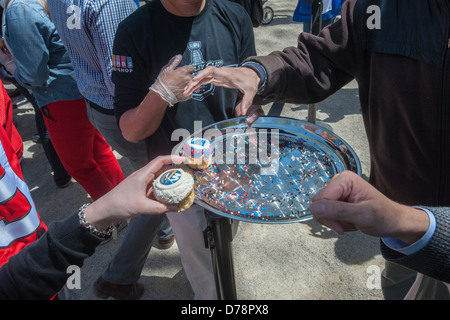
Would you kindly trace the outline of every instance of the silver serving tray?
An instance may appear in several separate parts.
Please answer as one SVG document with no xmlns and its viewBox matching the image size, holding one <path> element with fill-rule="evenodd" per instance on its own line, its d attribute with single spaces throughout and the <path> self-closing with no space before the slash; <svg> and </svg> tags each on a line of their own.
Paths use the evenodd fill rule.
<svg viewBox="0 0 450 320">
<path fill-rule="evenodd" d="M 306 221 L 312 218 L 309 208 L 312 197 L 329 182 L 334 175 L 345 170 L 350 170 L 361 176 L 361 166 L 357 155 L 347 143 L 333 133 L 315 124 L 305 121 L 281 117 L 260 117 L 249 129 L 244 117 L 219 122 L 201 129 L 182 141 L 175 149 L 176 153 L 183 154 L 183 144 L 193 137 L 208 139 L 214 149 L 213 161 L 207 170 L 194 170 L 196 203 L 206 209 L 219 215 L 238 220 L 255 223 L 276 224 Z"/>
</svg>

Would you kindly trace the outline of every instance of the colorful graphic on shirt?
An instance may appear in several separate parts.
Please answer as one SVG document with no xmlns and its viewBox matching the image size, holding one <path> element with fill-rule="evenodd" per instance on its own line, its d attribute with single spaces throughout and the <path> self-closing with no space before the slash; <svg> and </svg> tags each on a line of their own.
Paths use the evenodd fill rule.
<svg viewBox="0 0 450 320">
<path fill-rule="evenodd" d="M 195 70 L 193 77 L 208 66 L 221 67 L 224 65 L 223 60 L 215 60 L 205 61 L 202 54 L 201 49 L 202 45 L 201 41 L 194 41 L 188 43 L 187 47 L 191 52 L 191 60 L 190 65 L 194 66 Z M 210 95 L 214 93 L 215 89 L 215 86 L 211 84 L 205 84 L 200 87 L 199 91 L 192 94 L 192 99 L 199 101 L 203 100 Z"/>
<path fill-rule="evenodd" d="M 132 59 L 131 57 L 118 55 L 113 54 L 112 59 L 112 67 L 113 71 L 121 72 L 125 73 L 129 73 L 133 72 L 133 64 Z"/>
</svg>

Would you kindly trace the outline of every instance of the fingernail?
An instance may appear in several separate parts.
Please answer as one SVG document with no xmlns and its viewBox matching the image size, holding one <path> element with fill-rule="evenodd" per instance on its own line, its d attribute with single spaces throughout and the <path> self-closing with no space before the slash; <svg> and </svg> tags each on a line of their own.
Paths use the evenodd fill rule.
<svg viewBox="0 0 450 320">
<path fill-rule="evenodd" d="M 247 115 L 246 120 L 247 124 L 251 125 L 252 124 L 257 120 L 258 116 L 256 114 L 252 114 L 248 116 Z"/>
</svg>

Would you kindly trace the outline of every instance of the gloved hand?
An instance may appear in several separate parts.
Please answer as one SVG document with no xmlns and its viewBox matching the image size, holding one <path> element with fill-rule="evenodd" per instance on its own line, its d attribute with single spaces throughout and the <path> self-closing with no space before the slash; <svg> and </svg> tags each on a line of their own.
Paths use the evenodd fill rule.
<svg viewBox="0 0 450 320">
<path fill-rule="evenodd" d="M 261 108 L 255 107 L 252 108 L 254 98 L 258 91 L 260 80 L 258 73 L 251 69 L 246 67 L 220 67 L 220 68 L 209 66 L 198 73 L 188 85 L 185 89 L 185 94 L 190 95 L 198 90 L 203 85 L 208 83 L 225 88 L 238 89 L 242 95 L 242 100 L 238 105 L 236 116 L 247 116 L 246 121 L 249 126 L 256 121 L 259 116 L 263 114 Z"/>
<path fill-rule="evenodd" d="M 181 61 L 182 57 L 181 55 L 177 55 L 172 58 L 166 66 L 162 68 L 155 82 L 149 89 L 159 94 L 162 99 L 169 103 L 169 107 L 179 102 L 186 101 L 192 97 L 183 95 L 184 89 L 188 83 L 192 78 L 192 74 L 195 70 L 192 65 L 188 65 L 175 69 Z"/>
</svg>

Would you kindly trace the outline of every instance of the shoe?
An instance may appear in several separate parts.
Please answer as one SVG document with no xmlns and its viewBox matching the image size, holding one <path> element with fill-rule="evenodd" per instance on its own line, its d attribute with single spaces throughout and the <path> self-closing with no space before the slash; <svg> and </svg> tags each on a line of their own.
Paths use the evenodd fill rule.
<svg viewBox="0 0 450 320">
<path fill-rule="evenodd" d="M 93 291 L 95 295 L 99 298 L 104 299 L 111 297 L 118 300 L 138 300 L 142 295 L 144 291 L 144 286 L 137 282 L 129 285 L 125 285 L 115 284 L 104 280 L 101 275 L 96 281 L 93 286 Z"/>
<path fill-rule="evenodd" d="M 158 239 L 158 248 L 161 249 L 165 250 L 168 249 L 173 245 L 175 240 L 174 236 L 169 237 L 171 238 L 165 239 Z"/>
<path fill-rule="evenodd" d="M 35 133 L 37 134 L 33 134 L 32 137 L 32 141 L 37 144 L 41 144 L 42 142 L 39 134 Z"/>
<path fill-rule="evenodd" d="M 57 187 L 62 189 L 67 187 L 68 186 L 72 183 L 72 179 L 71 177 L 68 181 L 59 185 L 57 183 Z"/>
<path fill-rule="evenodd" d="M 22 96 L 17 96 L 19 97 L 16 97 L 12 99 L 10 100 L 12 100 L 12 104 L 14 109 L 28 102 L 28 99 L 26 97 Z"/>
<path fill-rule="evenodd" d="M 12 99 L 21 95 L 21 94 L 20 90 L 16 88 L 17 89 L 15 89 L 12 91 L 7 90 L 8 95 L 10 98 L 11 99 Z"/>
</svg>

